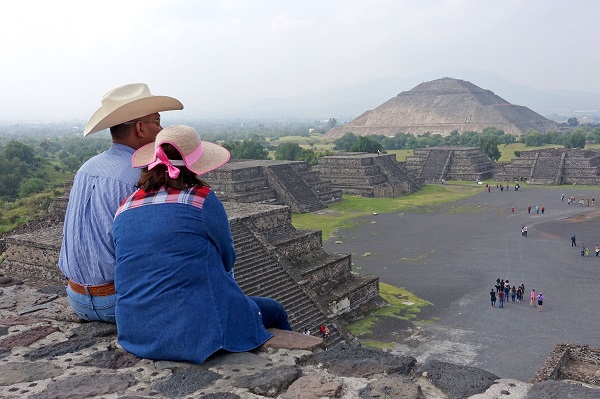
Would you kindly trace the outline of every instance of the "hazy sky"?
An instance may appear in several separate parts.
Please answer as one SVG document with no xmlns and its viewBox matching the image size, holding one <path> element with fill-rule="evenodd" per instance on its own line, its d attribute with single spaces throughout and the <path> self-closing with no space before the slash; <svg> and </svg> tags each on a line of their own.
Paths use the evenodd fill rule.
<svg viewBox="0 0 600 399">
<path fill-rule="evenodd" d="M 19 119 L 38 120 L 72 118 L 87 120 L 100 105 L 101 97 L 112 88 L 131 82 L 147 82 L 153 94 L 177 96 L 184 104 L 183 118 L 210 117 L 212 113 L 271 97 L 290 97 L 344 85 L 355 85 L 381 77 L 407 77 L 425 72 L 467 68 L 492 72 L 512 82 L 542 89 L 569 89 L 600 92 L 600 23 L 600 1 L 530 0 L 430 0 L 324 0 L 312 1 L 250 0 L 246 1 L 138 0 L 69 1 L 65 0 L 5 0 L 0 17 L 0 120 Z"/>
</svg>

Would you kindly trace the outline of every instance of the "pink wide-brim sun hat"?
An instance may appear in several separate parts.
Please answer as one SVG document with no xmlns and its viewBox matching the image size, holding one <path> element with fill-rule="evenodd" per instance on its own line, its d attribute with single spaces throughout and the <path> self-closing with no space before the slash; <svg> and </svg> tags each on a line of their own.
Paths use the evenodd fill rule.
<svg viewBox="0 0 600 399">
<path fill-rule="evenodd" d="M 199 175 L 205 174 L 222 166 L 230 159 L 230 154 L 228 150 L 217 144 L 201 140 L 197 131 L 193 127 L 182 125 L 174 125 L 165 128 L 158 133 L 154 142 L 145 145 L 136 150 L 132 157 L 132 166 L 135 168 L 146 167 L 157 160 L 156 150 L 160 145 L 168 143 L 176 147 L 182 156 L 185 166 L 191 171 Z"/>
<path fill-rule="evenodd" d="M 135 83 L 122 86 L 109 91 L 103 98 L 101 102 L 102 106 L 94 113 L 88 122 L 84 130 L 84 136 L 148 115 L 159 112 L 173 110 L 179 110 L 183 109 L 182 103 L 178 100 L 174 98 L 166 96 L 156 96 L 151 94 L 148 86 L 144 83 Z"/>
</svg>

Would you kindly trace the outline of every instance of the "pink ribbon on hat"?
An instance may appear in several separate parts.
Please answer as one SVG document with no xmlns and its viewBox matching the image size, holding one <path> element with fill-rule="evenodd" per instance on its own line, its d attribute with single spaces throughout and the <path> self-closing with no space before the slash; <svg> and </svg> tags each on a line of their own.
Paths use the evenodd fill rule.
<svg viewBox="0 0 600 399">
<path fill-rule="evenodd" d="M 150 170 L 157 165 L 162 164 L 167 167 L 168 173 L 170 178 L 175 179 L 179 176 L 180 170 L 174 166 L 168 158 L 161 146 L 157 146 L 155 150 L 155 154 L 157 158 L 156 160 L 148 165 L 148 169 Z"/>
</svg>

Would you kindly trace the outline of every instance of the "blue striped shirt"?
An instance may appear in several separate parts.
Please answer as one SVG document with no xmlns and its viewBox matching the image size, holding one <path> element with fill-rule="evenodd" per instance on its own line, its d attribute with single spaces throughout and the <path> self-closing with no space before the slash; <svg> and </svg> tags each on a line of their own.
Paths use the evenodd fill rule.
<svg viewBox="0 0 600 399">
<path fill-rule="evenodd" d="M 128 146 L 113 143 L 108 150 L 90 159 L 82 165 L 75 176 L 68 203 L 63 230 L 63 238 L 59 260 L 59 267 L 65 276 L 77 283 L 85 285 L 99 285 L 114 281 L 115 255 L 113 236 L 113 220 L 120 203 L 136 190 L 135 185 L 141 176 L 141 170 L 132 168 L 131 157 L 135 150 Z"/>
</svg>

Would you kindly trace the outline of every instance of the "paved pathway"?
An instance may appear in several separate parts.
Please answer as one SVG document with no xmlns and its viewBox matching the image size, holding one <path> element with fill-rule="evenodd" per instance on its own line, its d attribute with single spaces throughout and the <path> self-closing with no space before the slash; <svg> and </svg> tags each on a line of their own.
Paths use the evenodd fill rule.
<svg viewBox="0 0 600 399">
<path fill-rule="evenodd" d="M 527 381 L 534 376 L 557 342 L 570 342 L 600 347 L 600 320 L 595 302 L 600 273 L 600 258 L 593 257 L 594 245 L 600 242 L 599 215 L 600 207 L 582 207 L 561 202 L 560 193 L 592 199 L 593 191 L 568 187 L 563 189 L 530 187 L 519 190 L 483 192 L 464 201 L 422 209 L 417 212 L 372 215 L 349 230 L 342 230 L 325 242 L 326 250 L 353 254 L 353 263 L 363 273 L 372 273 L 380 276 L 380 281 L 405 288 L 433 304 L 423 312 L 423 317 L 438 320 L 432 324 L 417 323 L 422 330 L 417 340 L 398 340 L 397 350 L 423 361 L 430 357 L 483 368 L 504 378 L 513 378 Z M 508 279 L 512 285 L 525 284 L 527 298 L 532 288 L 542 292 L 546 299 L 543 313 L 525 303 L 508 303 L 504 309 L 492 308 L 489 301 L 489 293 L 497 278 Z M 573 233 L 577 235 L 577 245 L 583 242 L 590 247 L 590 257 L 580 257 L 579 248 L 571 248 L 570 237 Z M 375 327 L 384 335 L 395 328 L 392 320 Z M 528 225 L 529 237 L 521 237 L 520 228 Z M 535 214 L 535 205 L 545 206 L 545 214 Z M 532 205 L 532 214 L 527 213 L 527 205 Z"/>
</svg>

